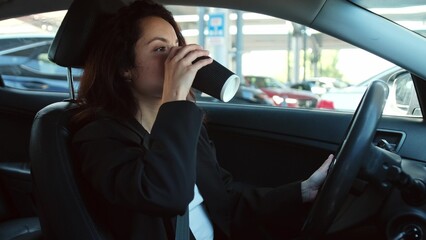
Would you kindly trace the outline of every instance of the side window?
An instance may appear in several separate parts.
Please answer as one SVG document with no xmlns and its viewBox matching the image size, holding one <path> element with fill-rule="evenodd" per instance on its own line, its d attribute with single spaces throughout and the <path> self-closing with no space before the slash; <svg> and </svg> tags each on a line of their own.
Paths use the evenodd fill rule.
<svg viewBox="0 0 426 240">
<path fill-rule="evenodd" d="M 31 91 L 58 92 L 69 92 L 67 80 L 67 69 L 52 62 L 48 59 L 48 51 L 58 28 L 62 20 L 65 15 L 65 11 L 56 12 L 44 13 L 22 17 L 24 21 L 15 21 L 20 19 L 10 19 L 1 21 L 1 26 L 7 26 L 10 22 L 10 27 L 5 27 L 0 35 L 0 75 L 4 82 L 5 87 L 14 88 Z M 76 87 L 78 87 L 78 79 L 82 72 L 80 69 L 73 69 L 73 74 L 77 80 Z M 16 26 L 17 22 L 23 26 Z"/>
<path fill-rule="evenodd" d="M 60 74 L 66 76 L 66 72 L 65 69 L 55 64 L 48 59 L 48 54 L 47 52 L 43 52 L 43 53 L 38 54 L 36 58 L 37 60 L 37 64 L 35 67 L 36 70 L 42 73 L 51 74 Z"/>
<path fill-rule="evenodd" d="M 235 97 L 229 103 L 264 105 L 268 107 L 318 109 L 329 111 L 335 111 L 354 112 L 365 90 L 372 81 L 378 79 L 388 82 L 391 89 L 390 77 L 402 69 L 383 59 L 340 40 L 296 23 L 260 14 L 215 8 L 168 6 L 176 18 L 188 43 L 198 43 L 209 50 L 212 57 L 238 74 L 241 78 L 241 86 Z M 406 101 L 417 98 L 415 93 L 407 84 L 406 88 L 398 89 L 397 100 L 400 107 L 407 105 Z M 388 106 L 383 114 L 398 115 L 414 115 L 408 111 L 391 111 Z M 201 97 L 196 100 L 222 103 L 214 98 Z"/>
<path fill-rule="evenodd" d="M 32 43 L 41 42 L 49 39 L 53 37 L 50 36 L 42 37 L 35 36 L 30 38 L 23 38 L 16 36 L 14 37 L 10 37 L 0 38 L 0 51 L 1 51 L 18 47 L 27 45 Z M 4 20 L 3 23 L 7 24 L 8 20 Z M 9 36 L 9 34 L 5 33 L 4 34 L 4 35 Z"/>
<path fill-rule="evenodd" d="M 420 114 L 419 108 L 412 104 L 418 100 L 415 92 L 409 83 L 391 81 L 391 76 L 403 69 L 383 59 L 337 39 L 299 24 L 265 15 L 228 9 L 167 5 L 180 26 L 187 43 L 197 43 L 209 50 L 212 57 L 239 75 L 241 80 L 241 85 L 230 104 L 253 104 L 267 107 L 316 109 L 353 112 L 367 87 L 375 79 L 398 85 L 398 93 L 394 95 L 395 101 L 401 108 L 388 107 L 385 114 L 410 116 Z M 1 20 L 2 30 L 0 34 L 0 75 L 4 81 L 6 87 L 35 91 L 69 92 L 66 80 L 67 70 L 49 61 L 47 57 L 48 50 L 60 23 L 65 15 L 65 11 L 29 15 L 21 19 Z M 223 103 L 197 90 L 195 94 L 197 101 Z M 77 88 L 82 70 L 73 68 Z M 400 111 L 409 100 L 408 109 L 418 109 L 413 111 Z M 15 26 L 18 21 L 22 26 Z"/>
</svg>

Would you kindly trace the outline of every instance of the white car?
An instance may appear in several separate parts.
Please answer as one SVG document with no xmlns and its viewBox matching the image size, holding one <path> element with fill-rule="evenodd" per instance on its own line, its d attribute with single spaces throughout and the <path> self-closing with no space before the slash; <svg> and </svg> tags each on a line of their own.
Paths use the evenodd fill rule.
<svg viewBox="0 0 426 240">
<path fill-rule="evenodd" d="M 311 91 L 311 92 L 320 96 L 328 92 L 333 89 L 340 89 L 350 87 L 348 86 L 352 86 L 348 83 L 338 79 L 329 77 L 314 77 L 295 84 L 292 84 L 290 87 L 295 89 Z"/>
<path fill-rule="evenodd" d="M 375 80 L 382 80 L 388 83 L 390 90 L 390 96 L 384 110 L 384 114 L 403 115 L 419 115 L 418 104 L 417 99 L 408 99 L 403 96 L 408 96 L 409 91 L 414 91 L 412 83 L 411 79 L 411 75 L 409 73 L 397 66 L 394 66 L 356 85 L 341 89 L 332 89 L 328 92 L 323 94 L 317 104 L 317 108 L 349 112 L 354 112 L 356 109 L 365 91 L 370 83 Z M 396 92 L 395 84 L 405 84 L 406 82 L 405 90 Z"/>
</svg>

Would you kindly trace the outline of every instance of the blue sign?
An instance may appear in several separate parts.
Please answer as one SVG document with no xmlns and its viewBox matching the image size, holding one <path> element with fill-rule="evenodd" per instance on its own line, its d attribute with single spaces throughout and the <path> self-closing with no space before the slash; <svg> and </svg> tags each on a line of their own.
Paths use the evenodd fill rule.
<svg viewBox="0 0 426 240">
<path fill-rule="evenodd" d="M 208 36 L 211 37 L 224 37 L 225 33 L 225 14 L 223 13 L 211 13 L 210 15 L 209 13 L 208 28 Z"/>
</svg>

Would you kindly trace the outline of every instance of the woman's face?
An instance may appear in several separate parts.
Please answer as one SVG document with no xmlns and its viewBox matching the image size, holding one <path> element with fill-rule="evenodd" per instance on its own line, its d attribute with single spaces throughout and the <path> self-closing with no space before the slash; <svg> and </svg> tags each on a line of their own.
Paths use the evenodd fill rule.
<svg viewBox="0 0 426 240">
<path fill-rule="evenodd" d="M 171 24 L 159 17 L 151 16 L 153 17 L 146 17 L 139 21 L 139 26 L 142 33 L 135 46 L 135 68 L 130 71 L 132 82 L 133 91 L 137 96 L 135 97 L 148 97 L 161 98 L 162 96 L 164 73 L 164 63 L 171 47 L 178 46 L 178 39 L 174 29 Z"/>
</svg>

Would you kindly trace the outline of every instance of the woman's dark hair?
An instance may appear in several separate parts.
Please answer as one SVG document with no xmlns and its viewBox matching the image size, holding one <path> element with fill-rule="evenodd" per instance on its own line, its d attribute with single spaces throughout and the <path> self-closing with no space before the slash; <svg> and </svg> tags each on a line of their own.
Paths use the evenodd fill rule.
<svg viewBox="0 0 426 240">
<path fill-rule="evenodd" d="M 186 45 L 185 40 L 181 33 L 179 28 L 171 13 L 163 6 L 149 0 L 140 0 L 122 8 L 114 15 L 107 22 L 103 23 L 96 37 L 91 45 L 92 46 L 85 63 L 84 69 L 79 88 L 77 102 L 81 105 L 82 109 L 74 118 L 73 125 L 81 125 L 88 121 L 100 111 L 104 111 L 116 116 L 125 117 L 134 116 L 138 110 L 137 103 L 131 91 L 131 86 L 126 80 L 124 72 L 134 68 L 135 58 L 135 46 L 137 41 L 143 33 L 139 24 L 142 19 L 146 17 L 155 16 L 159 17 L 171 24 L 175 31 L 178 39 L 179 46 Z"/>
</svg>

